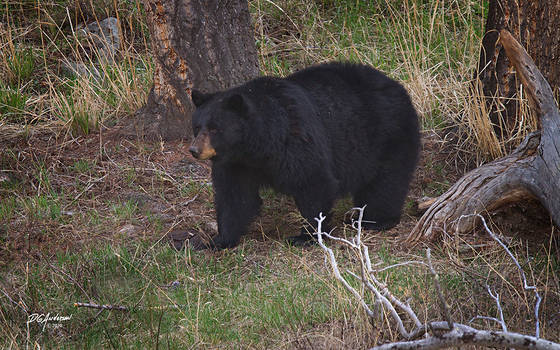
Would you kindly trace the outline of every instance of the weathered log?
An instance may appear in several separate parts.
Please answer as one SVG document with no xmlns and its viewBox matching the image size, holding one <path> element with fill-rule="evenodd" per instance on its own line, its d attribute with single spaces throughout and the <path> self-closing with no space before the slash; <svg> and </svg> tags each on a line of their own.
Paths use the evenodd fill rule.
<svg viewBox="0 0 560 350">
<path fill-rule="evenodd" d="M 425 213 L 433 204 L 437 199 L 438 198 L 428 197 L 423 197 L 416 201 L 411 211 L 411 215 L 418 216 L 418 217 Z"/>
<path fill-rule="evenodd" d="M 541 122 L 541 130 L 530 134 L 511 154 L 475 169 L 465 175 L 445 193 L 439 197 L 425 213 L 405 240 L 409 244 L 436 239 L 443 232 L 466 233 L 476 226 L 476 216 L 470 216 L 466 219 L 461 216 L 489 212 L 505 205 L 529 198 L 536 198 L 549 213 L 554 224 L 560 227 L 560 114 L 549 85 L 527 53 L 508 31 L 502 30 L 500 34 L 500 40 L 511 62 L 516 69 L 516 73 L 524 86 Z"/>
</svg>

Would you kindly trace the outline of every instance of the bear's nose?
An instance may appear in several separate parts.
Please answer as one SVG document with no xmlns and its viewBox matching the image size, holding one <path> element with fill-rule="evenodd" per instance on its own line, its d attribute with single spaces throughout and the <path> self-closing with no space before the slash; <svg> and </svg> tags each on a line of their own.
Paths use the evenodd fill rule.
<svg viewBox="0 0 560 350">
<path fill-rule="evenodd" d="M 189 150 L 190 152 L 193 156 L 194 157 L 198 159 L 200 155 L 200 149 L 199 151 L 198 147 L 194 146 L 190 146 Z"/>
</svg>

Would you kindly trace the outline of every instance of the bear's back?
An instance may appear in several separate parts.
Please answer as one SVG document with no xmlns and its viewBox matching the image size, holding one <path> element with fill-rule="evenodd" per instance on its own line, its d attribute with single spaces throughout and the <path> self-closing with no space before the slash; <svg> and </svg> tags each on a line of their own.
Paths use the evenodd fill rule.
<svg viewBox="0 0 560 350">
<path fill-rule="evenodd" d="M 369 181 L 378 174 L 400 164 L 410 173 L 416 164 L 419 144 L 418 119 L 406 90 L 397 82 L 371 67 L 364 65 L 344 63 L 328 63 L 306 68 L 285 78 L 269 77 L 259 77 L 231 90 L 229 94 L 240 93 L 247 97 L 254 109 L 251 140 L 247 140 L 259 154 L 255 154 L 256 158 L 269 159 L 268 164 L 272 164 L 267 176 L 275 182 L 289 182 L 295 171 L 282 169 L 286 166 L 304 173 L 320 167 L 337 179 L 339 192 L 352 192 L 365 181 Z"/>
<path fill-rule="evenodd" d="M 326 131 L 325 137 L 333 160 L 332 171 L 339 180 L 342 192 L 353 191 L 355 185 L 383 170 L 385 166 L 390 167 L 396 162 L 402 162 L 412 169 L 416 162 L 419 144 L 418 118 L 407 92 L 402 85 L 375 69 L 365 65 L 345 63 L 328 63 L 310 67 L 289 76 L 285 79 L 302 87 L 308 94 L 318 110 L 320 120 Z"/>
</svg>

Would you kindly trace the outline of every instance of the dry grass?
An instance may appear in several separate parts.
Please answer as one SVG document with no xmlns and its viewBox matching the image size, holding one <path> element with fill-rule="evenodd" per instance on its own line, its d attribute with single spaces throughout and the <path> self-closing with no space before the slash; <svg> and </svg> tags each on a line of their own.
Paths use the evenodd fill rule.
<svg viewBox="0 0 560 350">
<path fill-rule="evenodd" d="M 121 40 L 118 52 L 114 59 L 107 56 L 82 29 L 83 25 L 74 24 L 79 13 L 77 8 L 73 14 L 68 8 L 61 7 L 55 3 L 44 2 L 23 8 L 18 8 L 17 3 L 6 5 L 5 15 L 6 23 L 0 26 L 0 72 L 7 86 L 0 86 L 5 91 L 11 90 L 20 91 L 29 98 L 19 112 L 25 115 L 26 132 L 53 123 L 57 124 L 74 133 L 85 134 L 102 126 L 111 126 L 120 118 L 129 115 L 142 106 L 145 101 L 152 76 L 152 63 L 146 51 L 145 42 L 139 41 L 132 34 L 124 35 L 121 29 L 118 34 Z M 15 57 L 28 57 L 31 62 L 30 75 L 25 77 L 28 81 L 21 81 L 21 71 L 18 78 L 18 64 L 13 63 Z M 25 16 L 33 16 L 34 24 L 26 24 L 20 29 L 9 19 L 13 16 L 21 20 Z M 16 120 L 5 116 L 0 120 L 4 124 L 21 124 L 21 120 Z M 119 10 L 128 13 L 132 11 L 109 7 L 108 11 L 118 15 Z M 128 7 L 134 8 L 140 4 L 136 2 Z M 96 9 L 92 4 L 89 10 L 95 13 Z M 96 16 L 93 22 L 99 23 L 100 19 Z M 4 100 L 4 107 L 11 108 Z M 80 66 L 73 70 L 68 66 Z M 125 23 L 119 22 L 120 28 Z"/>
<path fill-rule="evenodd" d="M 422 3 L 411 0 L 374 2 L 370 5 L 348 2 L 335 6 L 326 0 L 305 2 L 257 0 L 250 3 L 254 17 L 260 64 L 264 73 L 284 75 L 310 64 L 332 60 L 348 60 L 371 64 L 403 82 L 409 91 L 427 129 L 459 127 L 459 149 L 478 164 L 503 155 L 530 131 L 536 129 L 536 121 L 521 93 L 523 117 L 511 130 L 506 130 L 504 139 L 500 141 L 486 115 L 488 108 L 476 82 L 472 81 L 477 62 L 483 25 L 482 3 L 454 1 L 448 4 L 441 2 Z M 133 112 L 144 103 L 151 78 L 152 65 L 148 55 L 137 53 L 146 49 L 145 37 L 141 39 L 131 33 L 146 32 L 145 23 L 132 21 L 131 16 L 140 12 L 141 4 L 137 0 L 126 7 L 116 2 L 103 10 L 120 18 L 122 40 L 118 60 L 104 64 L 103 55 L 93 43 L 79 34 L 75 18 L 86 10 L 96 22 L 104 14 L 92 4 L 66 10 L 55 4 L 48 2 L 31 5 L 14 3 L 12 8 L 6 7 L 5 22 L 0 29 L 0 71 L 5 81 L 12 82 L 18 79 L 17 69 L 9 62 L 29 46 L 25 36 L 34 35 L 42 44 L 33 48 L 35 78 L 44 80 L 40 87 L 24 87 L 20 84 L 12 89 L 28 96 L 23 109 L 15 105 L 15 111 L 25 116 L 27 125 L 55 122 L 86 134 L 109 121 L 108 127 L 118 119 Z M 16 26 L 7 13 L 36 13 L 40 25 Z M 74 77 L 60 74 L 61 62 L 81 64 L 89 73 Z M 10 121 L 3 118 L 1 123 L 9 125 Z"/>
<path fill-rule="evenodd" d="M 303 3 L 284 0 L 276 2 L 262 0 L 251 2 L 255 15 L 256 28 L 255 33 L 259 46 L 260 63 L 265 73 L 285 75 L 310 64 L 334 60 L 350 60 L 372 65 L 401 80 L 408 90 L 418 111 L 423 118 L 425 129 L 439 130 L 449 128 L 459 128 L 454 138 L 459 140 L 457 150 L 465 154 L 469 163 L 473 162 L 477 165 L 504 155 L 522 140 L 528 132 L 536 129 L 536 121 L 522 93 L 519 98 L 523 117 L 510 131 L 503 122 L 499 126 L 504 129 L 505 138 L 500 140 L 488 118 L 487 97 L 482 96 L 477 82 L 473 80 L 477 66 L 484 15 L 482 3 L 453 1 L 449 3 L 437 2 L 421 3 L 413 0 L 372 2 L 371 6 L 362 6 L 363 12 L 351 10 L 360 7 L 359 3 L 342 2 L 339 8 L 349 10 L 344 14 L 340 9 L 334 13 L 329 11 L 329 1 L 319 1 Z M 339 25 L 333 24 L 333 18 L 346 15 L 348 20 Z M 373 8 L 379 12 L 367 12 Z M 499 103 L 499 98 L 490 100 Z"/>
</svg>

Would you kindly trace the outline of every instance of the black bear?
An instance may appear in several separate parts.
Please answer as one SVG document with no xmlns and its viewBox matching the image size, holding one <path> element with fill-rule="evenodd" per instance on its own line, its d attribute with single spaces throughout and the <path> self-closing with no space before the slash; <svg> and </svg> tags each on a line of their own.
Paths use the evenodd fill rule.
<svg viewBox="0 0 560 350">
<path fill-rule="evenodd" d="M 420 140 L 417 114 L 405 89 L 398 83 L 370 66 L 346 63 L 328 63 L 307 68 L 285 78 L 261 77 L 229 90 L 208 94 L 193 90 L 192 97 L 196 110 L 191 120 L 195 138 L 189 150 L 195 158 L 212 160 L 212 177 L 219 234 L 215 237 L 210 247 L 219 249 L 236 246 L 261 207 L 259 188 L 266 186 L 293 197 L 302 216 L 311 224 L 315 224 L 315 219 L 321 211 L 327 216 L 336 199 L 351 193 L 356 206 L 367 206 L 363 219 L 370 222 L 365 228 L 380 230 L 390 228 L 399 222 L 402 208 L 418 158 Z M 304 243 L 314 238 L 302 228 L 302 234 L 292 238 L 292 243 Z M 190 242 L 194 248 L 209 248 L 196 238 Z"/>
</svg>

